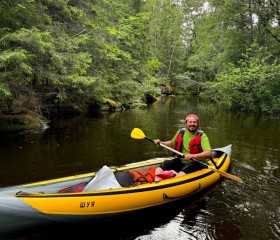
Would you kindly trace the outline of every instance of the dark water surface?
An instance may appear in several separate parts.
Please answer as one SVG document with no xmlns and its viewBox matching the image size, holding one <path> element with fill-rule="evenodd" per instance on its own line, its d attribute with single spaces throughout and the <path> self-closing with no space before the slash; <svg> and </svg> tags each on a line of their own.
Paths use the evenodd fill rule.
<svg viewBox="0 0 280 240">
<path fill-rule="evenodd" d="M 50 128 L 42 132 L 34 132 L 0 137 L 0 186 L 19 184 L 94 171 L 105 165 L 110 166 L 117 166 L 125 164 L 159 157 L 170 156 L 170 152 L 145 140 L 135 140 L 130 137 L 131 130 L 136 127 L 142 129 L 146 136 L 163 140 L 169 140 L 179 128 L 184 127 L 184 118 L 187 113 L 194 112 L 198 114 L 202 128 L 207 134 L 211 142 L 212 148 L 221 147 L 232 144 L 232 158 L 231 173 L 243 179 L 244 185 L 238 183 L 228 179 L 224 179 L 210 190 L 194 197 L 169 206 L 158 208 L 140 215 L 116 221 L 97 224 L 92 224 L 57 226 L 53 228 L 34 229 L 30 232 L 21 234 L 10 239 L 40 240 L 65 238 L 76 239 L 117 239 L 128 240 L 137 239 L 141 240 L 156 239 L 184 239 L 271 240 L 280 239 L 280 192 L 279 153 L 280 149 L 279 138 L 280 120 L 239 113 L 227 112 L 214 105 L 185 97 L 166 97 L 144 110 L 136 110 L 110 114 L 106 112 L 94 117 L 80 116 L 69 119 L 58 119 L 53 121 Z"/>
</svg>

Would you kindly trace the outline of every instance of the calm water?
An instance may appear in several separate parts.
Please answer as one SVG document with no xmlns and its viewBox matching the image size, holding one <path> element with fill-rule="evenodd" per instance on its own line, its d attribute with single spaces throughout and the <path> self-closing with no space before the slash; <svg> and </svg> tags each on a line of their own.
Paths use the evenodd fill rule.
<svg viewBox="0 0 280 240">
<path fill-rule="evenodd" d="M 271 119 L 245 114 L 226 112 L 214 105 L 185 97 L 170 97 L 161 99 L 154 104 L 143 110 L 136 110 L 110 114 L 104 113 L 94 117 L 81 116 L 68 119 L 58 119 L 53 121 L 49 129 L 43 132 L 36 132 L 21 134 L 14 136 L 0 136 L 0 186 L 12 185 L 88 172 L 99 169 L 104 165 L 113 166 L 159 157 L 170 156 L 168 150 L 154 146 L 150 141 L 133 139 L 129 136 L 133 128 L 138 127 L 149 137 L 169 140 L 179 128 L 184 127 L 184 118 L 187 113 L 194 112 L 199 115 L 202 128 L 207 134 L 211 142 L 212 148 L 225 146 L 229 144 L 233 145 L 231 173 L 243 179 L 245 183 L 243 186 L 229 179 L 224 179 L 209 191 L 174 205 L 156 209 L 143 215 L 108 223 L 103 223 L 96 225 L 84 225 L 58 226 L 54 228 L 40 229 L 34 229 L 28 233 L 24 233 L 9 239 L 51 239 L 75 237 L 79 239 L 98 238 L 109 238 L 127 240 L 137 239 L 141 240 L 160 239 L 187 239 L 268 240 L 280 239 L 280 191 L 279 154 L 280 148 L 279 139 L 280 119 Z"/>
</svg>

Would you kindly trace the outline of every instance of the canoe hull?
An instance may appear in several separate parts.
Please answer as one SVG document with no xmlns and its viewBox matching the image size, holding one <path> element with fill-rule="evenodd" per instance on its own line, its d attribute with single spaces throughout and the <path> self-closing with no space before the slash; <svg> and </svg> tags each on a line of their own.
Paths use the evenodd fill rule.
<svg viewBox="0 0 280 240">
<path fill-rule="evenodd" d="M 135 212 L 170 203 L 191 196 L 208 188 L 219 181 L 222 177 L 220 174 L 210 169 L 203 169 L 184 176 L 136 186 L 106 189 L 95 191 L 68 193 L 57 193 L 60 190 L 83 181 L 89 181 L 95 173 L 91 173 L 29 184 L 2 188 L 0 190 L 0 234 L 15 229 L 47 224 L 54 223 L 97 221 L 114 218 Z M 155 160 L 126 165 L 119 168 L 112 168 L 113 171 L 120 171 L 126 169 L 145 168 L 158 166 L 164 159 L 157 159 Z M 225 152 L 220 157 L 215 159 L 216 164 L 220 170 L 226 172 L 230 166 L 230 155 Z"/>
</svg>

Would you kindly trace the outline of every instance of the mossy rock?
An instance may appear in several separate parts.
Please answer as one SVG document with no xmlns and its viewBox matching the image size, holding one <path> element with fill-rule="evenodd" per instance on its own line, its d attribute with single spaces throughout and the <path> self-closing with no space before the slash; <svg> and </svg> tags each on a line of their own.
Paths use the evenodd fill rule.
<svg viewBox="0 0 280 240">
<path fill-rule="evenodd" d="M 48 125 L 47 125 L 49 121 L 40 115 L 37 114 L 32 112 L 19 112 L 21 113 L 0 114 L 0 132 L 17 132 L 27 130 L 39 130 L 44 129 L 48 127 Z"/>
</svg>

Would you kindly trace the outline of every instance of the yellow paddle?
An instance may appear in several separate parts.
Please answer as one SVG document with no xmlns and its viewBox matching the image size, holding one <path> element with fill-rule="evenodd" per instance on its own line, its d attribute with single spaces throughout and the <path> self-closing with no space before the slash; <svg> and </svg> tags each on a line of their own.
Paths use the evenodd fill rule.
<svg viewBox="0 0 280 240">
<path fill-rule="evenodd" d="M 222 175 L 223 176 L 238 182 L 241 183 L 243 183 L 243 181 L 242 179 L 238 177 L 228 173 L 215 168 L 215 167 L 210 166 L 202 162 L 198 161 L 199 163 L 205 167 L 214 171 Z M 144 132 L 140 129 L 138 128 L 134 128 L 131 133 L 131 137 L 135 139 L 144 139 L 144 138 L 152 142 L 154 142 L 154 140 L 150 138 L 145 136 Z M 178 151 L 163 144 L 159 143 L 159 145 L 169 150 L 174 152 L 183 157 L 184 157 L 184 154 Z"/>
</svg>

